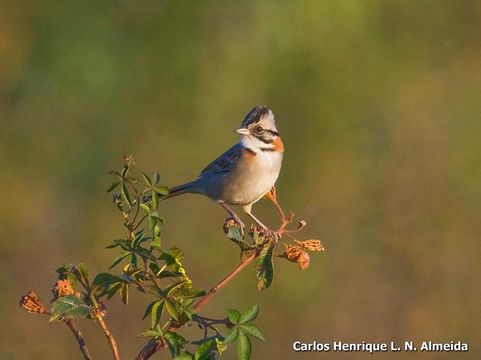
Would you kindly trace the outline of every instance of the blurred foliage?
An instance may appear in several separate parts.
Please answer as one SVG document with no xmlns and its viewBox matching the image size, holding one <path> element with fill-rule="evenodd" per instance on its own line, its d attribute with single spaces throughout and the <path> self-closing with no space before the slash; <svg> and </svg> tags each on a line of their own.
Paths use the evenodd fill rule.
<svg viewBox="0 0 481 360">
<path fill-rule="evenodd" d="M 199 169 L 237 140 L 231 133 L 251 106 L 265 102 L 275 111 L 286 148 L 284 167 L 277 185 L 282 204 L 301 213 L 330 250 L 304 273 L 294 272 L 287 262 L 276 267 L 276 276 L 283 279 L 258 297 L 266 318 L 258 322 L 272 340 L 255 349 L 260 359 L 275 355 L 277 359 L 316 358 L 316 354 L 296 354 L 290 350 L 293 340 L 462 340 L 472 343 L 470 355 L 479 356 L 480 321 L 481 201 L 481 96 L 481 4 L 475 0 L 379 1 L 255 1 L 233 2 L 205 1 L 122 1 L 116 2 L 3 2 L 0 17 L 0 186 L 2 315 L 10 330 L 0 340 L 1 359 L 61 359 L 78 350 L 68 333 L 33 321 L 19 311 L 12 311 L 18 295 L 33 284 L 46 283 L 58 263 L 88 258 L 95 273 L 110 258 L 100 250 L 117 230 L 104 201 L 98 198 L 107 181 L 104 171 L 123 153 L 135 152 L 148 169 L 160 169 L 163 183 L 174 184 L 195 178 Z M 164 238 L 177 240 L 166 245 L 189 249 L 194 281 L 202 287 L 210 286 L 212 270 L 225 274 L 238 255 L 221 235 L 212 237 L 225 215 L 207 200 L 193 196 L 176 199 L 162 211 L 167 219 Z M 235 303 L 246 309 L 257 290 L 246 272 L 234 288 L 221 294 L 213 303 Z M 133 329 L 117 340 L 124 344 L 132 332 L 142 331 L 129 316 L 114 316 L 112 327 Z M 277 216 L 269 206 L 258 204 L 256 212 L 265 222 L 275 223 Z M 450 359 L 453 354 L 425 354 L 423 358 Z M 139 345 L 122 350 L 132 358 Z M 123 314 L 121 303 L 109 311 Z M 108 350 L 97 357 L 109 357 Z"/>
</svg>

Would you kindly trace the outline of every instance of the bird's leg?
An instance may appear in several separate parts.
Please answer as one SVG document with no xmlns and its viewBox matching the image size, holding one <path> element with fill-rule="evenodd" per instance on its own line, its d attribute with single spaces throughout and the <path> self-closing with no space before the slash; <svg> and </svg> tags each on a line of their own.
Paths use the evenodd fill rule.
<svg viewBox="0 0 481 360">
<path fill-rule="evenodd" d="M 270 234 L 271 235 L 275 238 L 276 242 L 280 239 L 280 234 L 271 230 L 253 215 L 251 210 L 252 208 L 252 204 L 249 204 L 242 207 L 242 208 L 247 215 L 257 224 L 261 227 L 266 234 Z"/>
<path fill-rule="evenodd" d="M 236 213 L 226 204 L 222 201 L 218 201 L 219 205 L 226 210 L 232 219 L 238 224 L 242 235 L 243 235 L 245 226 L 244 224 Z"/>
<path fill-rule="evenodd" d="M 263 196 L 272 202 L 278 211 L 281 219 L 281 224 L 280 229 L 283 229 L 287 224 L 289 221 L 284 212 L 277 199 L 277 195 L 275 186 L 274 186 Z"/>
<path fill-rule="evenodd" d="M 268 230 L 267 226 L 266 226 L 252 214 L 251 210 L 252 208 L 252 204 L 250 204 L 242 207 L 242 208 L 247 215 L 258 225 L 264 230 L 266 231 Z"/>
</svg>

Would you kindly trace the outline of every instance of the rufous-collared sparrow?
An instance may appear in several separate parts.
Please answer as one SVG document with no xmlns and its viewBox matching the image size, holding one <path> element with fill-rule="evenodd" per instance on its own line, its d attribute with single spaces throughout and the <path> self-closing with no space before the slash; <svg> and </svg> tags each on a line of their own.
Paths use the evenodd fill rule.
<svg viewBox="0 0 481 360">
<path fill-rule="evenodd" d="M 274 185 L 279 175 L 283 158 L 284 146 L 277 130 L 273 112 L 265 106 L 259 106 L 254 108 L 247 114 L 240 127 L 234 131 L 240 135 L 240 142 L 229 149 L 202 170 L 198 178 L 194 181 L 171 188 L 167 198 L 189 193 L 205 195 L 220 204 L 239 225 L 243 231 L 244 224 L 228 205 L 240 205 L 246 214 L 265 230 L 269 229 L 252 214 L 252 205 L 262 198 Z"/>
</svg>

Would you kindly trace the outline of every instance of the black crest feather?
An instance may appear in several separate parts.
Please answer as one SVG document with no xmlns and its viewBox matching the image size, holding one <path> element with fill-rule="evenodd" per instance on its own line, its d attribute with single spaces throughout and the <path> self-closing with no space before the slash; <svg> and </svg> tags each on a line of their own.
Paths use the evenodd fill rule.
<svg viewBox="0 0 481 360">
<path fill-rule="evenodd" d="M 258 106 L 253 108 L 246 116 L 242 123 L 242 127 L 246 127 L 245 128 L 249 125 L 253 123 L 257 123 L 263 116 L 267 115 L 270 111 L 270 110 L 267 106 L 263 105 L 262 106 Z"/>
</svg>

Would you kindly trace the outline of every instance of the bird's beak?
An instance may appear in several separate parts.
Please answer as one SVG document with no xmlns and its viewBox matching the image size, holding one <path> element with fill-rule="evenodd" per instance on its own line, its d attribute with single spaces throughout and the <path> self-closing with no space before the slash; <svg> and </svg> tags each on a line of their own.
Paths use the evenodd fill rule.
<svg viewBox="0 0 481 360">
<path fill-rule="evenodd" d="M 234 130 L 237 134 L 242 135 L 250 135 L 250 131 L 248 129 L 244 128 L 239 128 L 235 130 Z"/>
</svg>

